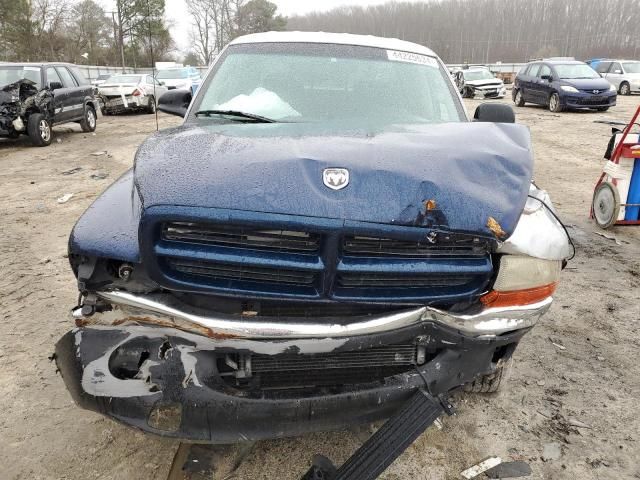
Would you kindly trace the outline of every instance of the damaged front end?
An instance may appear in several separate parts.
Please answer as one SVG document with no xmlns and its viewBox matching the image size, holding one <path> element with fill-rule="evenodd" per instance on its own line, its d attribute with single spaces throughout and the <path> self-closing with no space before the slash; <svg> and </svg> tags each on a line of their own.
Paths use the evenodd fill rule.
<svg viewBox="0 0 640 480">
<path fill-rule="evenodd" d="M 359 317 L 299 319 L 243 315 L 208 316 L 166 295 L 135 295 L 115 291 L 97 294 L 95 308 L 106 311 L 86 317 L 81 308 L 75 311 L 78 328 L 66 334 L 56 345 L 56 362 L 76 403 L 140 429 L 161 435 L 215 443 L 227 443 L 302 434 L 306 432 L 327 430 L 386 418 L 419 388 L 424 387 L 433 395 L 446 393 L 489 371 L 491 366 L 507 360 L 522 336 L 548 308 L 550 300 L 518 309 L 452 314 L 425 307 Z M 506 331 L 497 334 L 486 327 L 502 321 Z"/>
<path fill-rule="evenodd" d="M 401 302 L 335 304 L 221 297 L 197 292 L 181 292 L 164 289 L 141 262 L 115 261 L 72 253 L 71 259 L 83 295 L 81 304 L 72 311 L 77 327 L 65 335 L 56 345 L 56 361 L 71 395 L 79 405 L 145 431 L 165 436 L 215 443 L 226 443 L 298 435 L 387 418 L 420 387 L 434 396 L 446 394 L 494 371 L 510 359 L 519 341 L 549 308 L 561 263 L 571 254 L 571 246 L 544 192 L 531 185 L 528 201 L 513 234 L 506 239 L 474 246 L 457 259 L 461 263 L 488 255 L 496 266 L 490 282 L 478 290 L 479 296 L 473 301 Z M 526 275 L 513 279 L 514 262 Z M 197 276 L 221 273 L 192 270 L 186 273 Z M 541 242 L 534 232 L 545 230 L 547 241 Z M 257 281 L 266 273 L 247 271 Z M 126 176 L 115 185 L 116 190 L 127 184 Z M 502 233 L 499 224 L 493 225 L 496 237 Z M 518 288 L 516 297 L 509 282 Z M 260 239 L 252 237 L 252 247 Z"/>
<path fill-rule="evenodd" d="M 11 138 L 16 138 L 21 134 L 26 134 L 28 125 L 29 116 L 34 113 L 39 113 L 43 114 L 45 119 L 52 123 L 54 114 L 53 105 L 53 93 L 47 89 L 39 90 L 35 82 L 27 79 L 22 79 L 18 81 L 5 86 L 0 89 L 0 136 L 5 136 Z"/>
</svg>

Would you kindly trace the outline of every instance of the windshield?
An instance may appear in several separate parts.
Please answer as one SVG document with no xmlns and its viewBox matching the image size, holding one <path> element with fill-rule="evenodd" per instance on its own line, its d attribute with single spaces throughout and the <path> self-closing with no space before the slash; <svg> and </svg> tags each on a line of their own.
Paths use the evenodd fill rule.
<svg viewBox="0 0 640 480">
<path fill-rule="evenodd" d="M 463 73 L 465 80 L 470 81 L 495 79 L 494 75 L 490 71 L 486 70 L 475 70 L 473 71 L 464 71 Z"/>
<path fill-rule="evenodd" d="M 626 73 L 640 73 L 640 62 L 623 62 L 624 69 Z"/>
<path fill-rule="evenodd" d="M 141 79 L 141 75 L 114 75 L 110 77 L 109 76 L 108 82 L 111 83 L 139 83 Z"/>
<path fill-rule="evenodd" d="M 600 78 L 599 74 L 589 66 L 585 64 L 555 64 L 554 67 L 560 79 L 593 79 Z"/>
<path fill-rule="evenodd" d="M 184 69 L 174 69 L 172 70 L 162 70 L 158 71 L 157 76 L 158 79 L 181 79 L 188 78 L 188 71 Z"/>
<path fill-rule="evenodd" d="M 464 118 L 461 107 L 453 93 L 448 75 L 433 57 L 369 47 L 327 44 L 279 43 L 233 45 L 228 49 L 196 99 L 193 111 L 214 110 L 234 110 L 283 121 L 318 122 L 336 120 L 394 123 L 432 123 L 460 121 Z"/>
<path fill-rule="evenodd" d="M 0 66 L 0 88 L 23 79 L 29 80 L 35 83 L 36 88 L 41 89 L 41 73 L 39 67 L 21 66 Z"/>
</svg>

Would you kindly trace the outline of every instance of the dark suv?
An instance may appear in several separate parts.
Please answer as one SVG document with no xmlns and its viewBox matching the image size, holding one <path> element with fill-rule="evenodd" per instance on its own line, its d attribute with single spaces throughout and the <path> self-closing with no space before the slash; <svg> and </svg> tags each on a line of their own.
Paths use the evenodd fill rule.
<svg viewBox="0 0 640 480">
<path fill-rule="evenodd" d="M 517 74 L 511 96 L 518 107 L 524 106 L 526 102 L 547 106 L 552 112 L 560 112 L 566 109 L 595 109 L 599 111 L 605 111 L 616 104 L 616 88 L 589 66 L 582 62 L 571 60 L 544 60 L 529 63 Z"/>
<path fill-rule="evenodd" d="M 36 146 L 48 146 L 52 139 L 52 126 L 69 122 L 78 122 L 85 133 L 95 131 L 97 102 L 94 93 L 94 89 L 74 65 L 59 63 L 1 63 L 0 68 L 0 137 L 16 138 L 21 134 L 27 134 Z"/>
</svg>

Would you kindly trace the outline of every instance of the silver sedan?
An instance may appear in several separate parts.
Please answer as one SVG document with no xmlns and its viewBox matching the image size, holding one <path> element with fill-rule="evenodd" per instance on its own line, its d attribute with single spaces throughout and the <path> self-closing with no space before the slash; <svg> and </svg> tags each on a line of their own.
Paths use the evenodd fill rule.
<svg viewBox="0 0 640 480">
<path fill-rule="evenodd" d="M 148 113 L 155 113 L 157 104 L 157 99 L 165 93 L 168 89 L 163 82 L 157 80 L 152 75 L 144 74 L 118 74 L 112 76 L 103 84 L 98 87 L 99 96 L 101 103 L 101 111 L 103 115 L 109 115 L 129 111 L 144 111 Z"/>
</svg>

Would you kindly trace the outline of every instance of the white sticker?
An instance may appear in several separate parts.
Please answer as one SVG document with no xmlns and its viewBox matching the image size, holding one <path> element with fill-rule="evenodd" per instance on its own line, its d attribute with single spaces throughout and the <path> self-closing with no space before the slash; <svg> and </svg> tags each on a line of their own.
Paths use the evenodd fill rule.
<svg viewBox="0 0 640 480">
<path fill-rule="evenodd" d="M 410 63 L 425 65 L 435 68 L 438 68 L 438 64 L 436 60 L 432 57 L 425 55 L 401 51 L 391 50 L 387 50 L 387 55 L 389 60 Z"/>
</svg>

